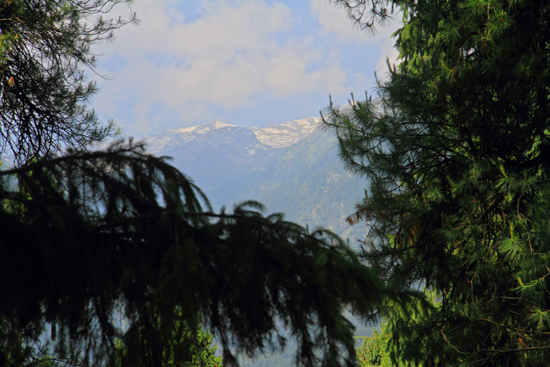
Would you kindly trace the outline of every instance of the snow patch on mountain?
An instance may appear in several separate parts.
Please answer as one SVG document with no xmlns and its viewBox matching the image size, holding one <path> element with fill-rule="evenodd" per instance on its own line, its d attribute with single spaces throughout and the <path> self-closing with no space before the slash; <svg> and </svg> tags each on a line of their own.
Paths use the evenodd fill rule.
<svg viewBox="0 0 550 367">
<path fill-rule="evenodd" d="M 312 133 L 315 129 L 319 127 L 322 120 L 323 119 L 311 117 L 305 119 L 295 120 L 279 124 L 273 124 L 263 128 L 259 128 L 255 127 L 251 128 L 260 142 L 273 148 L 285 148 L 291 146 Z"/>
<path fill-rule="evenodd" d="M 229 124 L 216 120 L 214 122 L 195 126 L 184 128 L 174 129 L 170 129 L 166 131 L 176 134 L 181 134 L 193 132 L 197 134 L 205 134 L 209 131 L 214 129 L 218 129 L 228 127 L 236 127 L 236 125 Z"/>
</svg>

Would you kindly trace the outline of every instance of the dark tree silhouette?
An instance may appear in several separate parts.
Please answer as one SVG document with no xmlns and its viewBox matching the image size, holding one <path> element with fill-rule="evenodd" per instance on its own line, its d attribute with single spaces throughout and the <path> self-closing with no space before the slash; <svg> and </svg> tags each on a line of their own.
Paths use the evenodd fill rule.
<svg viewBox="0 0 550 367">
<path fill-rule="evenodd" d="M 43 337 L 55 342 L 54 359 L 45 362 L 90 365 L 120 363 L 124 366 L 163 366 L 171 356 L 186 355 L 185 344 L 175 345 L 188 331 L 182 324 L 196 331 L 200 320 L 220 340 L 226 365 L 235 363 L 235 352 L 254 353 L 285 344 L 276 323 L 286 326 L 298 341 L 297 362 L 303 365 L 348 366 L 356 364 L 351 324 L 343 315 L 346 305 L 367 314 L 385 291 L 372 271 L 360 264 L 356 256 L 333 234 L 322 230 L 309 233 L 300 226 L 284 221 L 282 215 L 263 216 L 261 204 L 251 202 L 240 204 L 231 212 L 214 213 L 198 186 L 163 159 L 146 154 L 141 143 L 119 142 L 104 150 L 88 151 L 88 144 L 102 139 L 112 131 L 110 126 L 102 127 L 86 104 L 95 87 L 84 80 L 82 67 L 94 65 L 89 45 L 108 38 L 112 31 L 126 22 L 98 19 L 89 27 L 90 16 L 102 14 L 121 1 L 93 0 L 15 0 L 0 2 L 2 47 L 0 57 L 0 145 L 5 153 L 11 150 L 17 163 L 15 168 L 0 171 L 0 196 L 4 204 L 0 209 L 0 295 L 0 365 L 36 365 L 37 347 Z M 116 353 L 118 342 L 123 343 L 128 353 Z"/>
</svg>

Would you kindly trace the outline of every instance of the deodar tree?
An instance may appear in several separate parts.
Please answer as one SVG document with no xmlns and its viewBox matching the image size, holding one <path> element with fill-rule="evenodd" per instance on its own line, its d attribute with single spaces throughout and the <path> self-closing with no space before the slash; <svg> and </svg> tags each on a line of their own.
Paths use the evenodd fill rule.
<svg viewBox="0 0 550 367">
<path fill-rule="evenodd" d="M 388 346 L 394 360 L 429 365 L 546 366 L 550 356 L 550 82 L 550 2 L 543 0 L 453 0 L 446 1 L 406 0 L 385 1 L 334 1 L 347 9 L 351 17 L 366 27 L 377 25 L 376 21 L 392 15 L 403 17 L 403 27 L 394 35 L 401 59 L 398 65 L 390 65 L 390 79 L 380 81 L 376 98 L 352 102 L 350 108 L 340 109 L 331 104 L 325 115 L 325 122 L 339 137 L 342 158 L 350 169 L 369 179 L 368 194 L 349 221 L 366 220 L 371 229 L 362 257 L 379 270 L 390 287 L 405 289 L 424 287 L 435 294 L 432 304 L 412 304 L 407 311 L 390 305 L 382 310 L 388 321 Z"/>
<path fill-rule="evenodd" d="M 89 144 L 101 140 L 113 132 L 110 125 L 103 128 L 88 105 L 95 86 L 86 82 L 83 68 L 95 65 L 89 46 L 110 36 L 112 31 L 127 22 L 101 18 L 121 0 L 0 0 L 0 147 L 3 157 L 13 157 L 15 167 L 0 171 L 0 229 L 0 366 L 63 365 L 170 366 L 189 365 L 197 355 L 189 350 L 200 338 L 202 324 L 214 334 L 223 350 L 224 364 L 235 364 L 235 352 L 254 353 L 286 344 L 278 325 L 285 325 L 298 342 L 296 361 L 301 365 L 348 366 L 356 364 L 351 323 L 342 315 L 346 305 L 368 312 L 384 291 L 377 277 L 335 236 L 325 231 L 309 232 L 279 215 L 263 216 L 261 205 L 250 202 L 238 206 L 231 212 L 214 213 L 202 191 L 164 159 L 147 155 L 141 143 L 119 142 L 104 150 L 89 150 Z M 55 345 L 55 350 L 39 350 L 46 338 Z M 42 353 L 52 353 L 46 360 Z"/>
</svg>

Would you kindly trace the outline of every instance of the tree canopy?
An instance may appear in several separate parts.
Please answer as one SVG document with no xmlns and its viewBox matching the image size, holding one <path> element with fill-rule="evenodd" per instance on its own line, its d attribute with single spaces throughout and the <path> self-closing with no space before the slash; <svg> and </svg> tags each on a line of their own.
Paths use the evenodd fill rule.
<svg viewBox="0 0 550 367">
<path fill-rule="evenodd" d="M 235 364 L 235 353 L 253 354 L 286 344 L 278 326 L 281 322 L 298 342 L 296 360 L 299 365 L 348 366 L 356 364 L 351 323 L 342 315 L 347 306 L 368 314 L 386 291 L 373 271 L 365 267 L 338 237 L 322 229 L 311 233 L 277 214 L 263 216 L 261 204 L 248 202 L 235 206 L 234 211 L 214 213 L 203 193 L 190 179 L 167 163 L 167 158 L 148 155 L 141 143 L 120 141 L 103 150 L 89 150 L 89 143 L 103 139 L 112 129 L 100 125 L 87 103 L 95 87 L 85 81 L 83 68 L 94 65 L 89 45 L 108 38 L 111 31 L 127 22 L 98 19 L 90 24 L 90 17 L 104 14 L 123 0 L 11 0 L 1 2 L 0 99 L 0 145 L 4 154 L 10 150 L 17 164 L 13 168 L 0 171 L 0 227 L 2 231 L 0 250 L 0 366 L 36 365 L 36 349 L 45 338 L 55 343 L 54 360 L 71 365 L 166 366 L 189 355 L 189 345 L 176 343 L 190 333 L 197 336 L 202 323 L 213 333 L 221 345 L 225 364 Z M 127 352 L 120 353 L 121 342 Z"/>
<path fill-rule="evenodd" d="M 435 302 L 428 306 L 416 305 L 401 315 L 398 307 L 385 307 L 391 331 L 388 344 L 394 359 L 428 365 L 547 365 L 550 349 L 548 328 L 550 322 L 548 281 L 550 198 L 550 90 L 550 3 L 542 0 L 364 1 L 339 1 L 362 26 L 372 27 L 373 21 L 401 11 L 405 25 L 394 34 L 401 59 L 399 65 L 390 65 L 391 75 L 388 80 L 379 82 L 377 98 L 351 102 L 351 108 L 339 109 L 332 103 L 325 117 L 326 124 L 338 134 L 342 158 L 350 169 L 370 179 L 368 194 L 349 221 L 366 220 L 372 230 L 365 243 L 363 257 L 380 272 L 388 285 L 400 289 L 423 286 L 436 293 Z"/>
</svg>

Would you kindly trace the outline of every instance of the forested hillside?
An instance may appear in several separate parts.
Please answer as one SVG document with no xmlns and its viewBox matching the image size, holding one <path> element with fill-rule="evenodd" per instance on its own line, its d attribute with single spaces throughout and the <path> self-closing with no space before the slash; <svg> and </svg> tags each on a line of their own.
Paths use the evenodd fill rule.
<svg viewBox="0 0 550 367">
<path fill-rule="evenodd" d="M 248 196 L 259 199 L 271 211 L 284 213 L 288 219 L 304 225 L 308 224 L 312 228 L 323 227 L 331 230 L 345 238 L 352 238 L 352 242 L 362 238 L 366 232 L 364 224 L 352 227 L 346 222 L 346 217 L 354 211 L 355 205 L 364 194 L 365 179 L 354 175 L 345 169 L 343 163 L 338 157 L 337 140 L 328 132 L 318 129 L 298 143 L 290 147 L 266 168 L 271 173 L 255 187 L 251 188 Z"/>
</svg>

